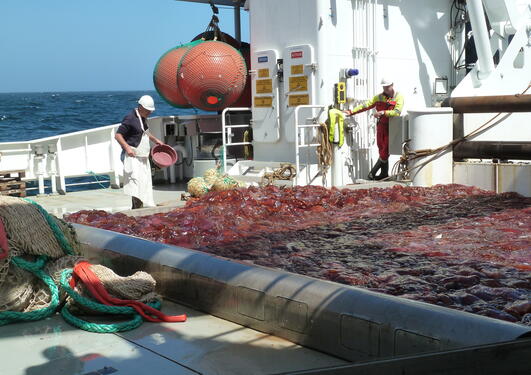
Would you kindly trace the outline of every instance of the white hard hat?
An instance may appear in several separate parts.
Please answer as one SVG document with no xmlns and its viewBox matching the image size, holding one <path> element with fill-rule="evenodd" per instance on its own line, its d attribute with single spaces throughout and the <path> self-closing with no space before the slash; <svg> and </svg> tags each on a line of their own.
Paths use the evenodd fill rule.
<svg viewBox="0 0 531 375">
<path fill-rule="evenodd" d="M 393 85 L 393 81 L 389 79 L 385 78 L 382 78 L 381 82 L 381 86 L 383 86 L 384 87 Z"/>
<path fill-rule="evenodd" d="M 138 104 L 139 104 L 144 108 L 149 111 L 153 112 L 155 109 L 154 101 L 152 97 L 148 95 L 144 95 L 138 100 Z"/>
</svg>

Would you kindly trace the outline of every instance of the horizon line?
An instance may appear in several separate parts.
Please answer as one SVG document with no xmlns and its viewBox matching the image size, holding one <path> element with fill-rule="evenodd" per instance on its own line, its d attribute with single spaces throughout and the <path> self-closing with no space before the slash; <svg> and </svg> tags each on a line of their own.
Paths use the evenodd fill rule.
<svg viewBox="0 0 531 375">
<path fill-rule="evenodd" d="M 150 89 L 121 89 L 99 90 L 64 90 L 42 91 L 0 91 L 0 94 L 36 94 L 57 93 L 86 93 L 109 92 L 120 92 L 143 91 L 156 91 L 155 87 Z"/>
</svg>

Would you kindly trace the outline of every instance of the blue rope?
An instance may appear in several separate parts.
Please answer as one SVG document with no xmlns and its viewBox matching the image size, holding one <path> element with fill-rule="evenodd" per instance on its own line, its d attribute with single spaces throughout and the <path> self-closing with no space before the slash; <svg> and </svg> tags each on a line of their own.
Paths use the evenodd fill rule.
<svg viewBox="0 0 531 375">
<path fill-rule="evenodd" d="M 51 294 L 51 300 L 49 306 L 45 308 L 29 312 L 20 312 L 10 311 L 0 312 L 0 326 L 20 321 L 35 321 L 43 319 L 53 314 L 56 310 L 59 304 L 59 291 L 57 286 L 51 277 L 45 273 L 42 269 L 46 263 L 47 257 L 43 256 L 39 256 L 35 262 L 31 262 L 19 257 L 13 257 L 12 261 L 15 265 L 32 273 L 44 282 L 50 290 Z"/>
<path fill-rule="evenodd" d="M 73 315 L 68 309 L 66 304 L 61 310 L 61 314 L 64 319 L 70 324 L 78 328 L 82 329 L 86 331 L 97 333 L 110 333 L 126 331 L 134 329 L 138 327 L 142 324 L 143 320 L 140 314 L 135 314 L 132 320 L 124 322 L 109 324 L 98 324 L 89 322 L 81 319 Z"/>
<path fill-rule="evenodd" d="M 105 188 L 107 188 L 107 186 L 105 186 L 100 182 L 109 182 L 110 184 L 110 180 L 104 179 L 100 181 L 99 179 L 98 181 L 98 175 L 92 171 L 88 170 L 90 171 L 86 171 L 86 173 L 92 176 L 96 181 L 100 187 Z"/>
<path fill-rule="evenodd" d="M 101 333 L 120 332 L 134 329 L 141 325 L 143 321 L 142 316 L 135 311 L 132 307 L 126 306 L 112 306 L 101 304 L 83 296 L 76 292 L 70 287 L 69 283 L 73 270 L 71 269 L 65 269 L 61 275 L 60 285 L 65 292 L 77 303 L 92 310 L 107 314 L 128 315 L 132 315 L 133 319 L 129 321 L 111 324 L 91 323 L 76 317 L 70 312 L 66 304 L 61 310 L 61 314 L 67 322 L 79 328 L 90 332 Z M 161 304 L 159 300 L 152 303 L 147 304 L 156 309 L 160 310 Z"/>
</svg>

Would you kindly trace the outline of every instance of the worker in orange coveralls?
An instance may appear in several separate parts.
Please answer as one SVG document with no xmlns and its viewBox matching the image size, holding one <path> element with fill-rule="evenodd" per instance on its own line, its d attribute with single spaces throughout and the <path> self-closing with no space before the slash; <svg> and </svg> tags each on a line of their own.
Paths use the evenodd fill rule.
<svg viewBox="0 0 531 375">
<path fill-rule="evenodd" d="M 349 116 L 366 111 L 375 107 L 376 111 L 374 115 L 378 120 L 376 130 L 377 144 L 379 151 L 379 159 L 371 170 L 368 176 L 368 180 L 381 180 L 388 177 L 389 163 L 388 164 L 389 152 L 389 117 L 400 116 L 403 106 L 404 100 L 401 94 L 394 90 L 393 81 L 382 78 L 381 84 L 383 88 L 383 92 L 375 96 L 363 104 L 359 105 L 352 110 L 345 111 L 345 115 Z M 381 170 L 380 174 L 376 175 L 379 170 Z"/>
</svg>

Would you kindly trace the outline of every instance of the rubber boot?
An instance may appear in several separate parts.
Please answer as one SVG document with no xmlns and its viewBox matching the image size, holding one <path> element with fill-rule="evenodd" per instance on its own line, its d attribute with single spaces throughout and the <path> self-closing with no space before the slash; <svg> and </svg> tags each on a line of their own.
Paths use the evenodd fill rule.
<svg viewBox="0 0 531 375">
<path fill-rule="evenodd" d="M 133 196 L 132 199 L 132 209 L 136 209 L 143 208 L 143 202 L 139 199 Z"/>
<path fill-rule="evenodd" d="M 381 161 L 381 171 L 379 175 L 375 176 L 375 180 L 379 180 L 377 181 L 384 179 L 388 177 L 388 169 L 389 165 L 388 160 L 384 161 Z"/>
<path fill-rule="evenodd" d="M 376 172 L 377 174 L 378 170 L 382 167 L 382 160 L 379 158 L 371 170 L 368 175 L 368 180 L 375 180 Z"/>
</svg>

